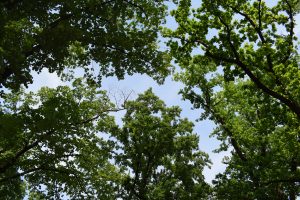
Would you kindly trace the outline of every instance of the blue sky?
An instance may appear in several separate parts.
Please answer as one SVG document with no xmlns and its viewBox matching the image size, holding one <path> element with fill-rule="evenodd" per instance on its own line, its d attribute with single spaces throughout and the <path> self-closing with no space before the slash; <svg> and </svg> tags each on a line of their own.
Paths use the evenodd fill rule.
<svg viewBox="0 0 300 200">
<path fill-rule="evenodd" d="M 124 80 L 118 81 L 116 77 L 105 78 L 102 83 L 102 89 L 106 90 L 113 95 L 114 94 L 118 95 L 119 92 L 129 93 L 130 91 L 134 91 L 131 95 L 131 99 L 134 99 L 139 94 L 152 87 L 154 93 L 158 96 L 165 102 L 167 106 L 172 106 L 177 105 L 181 107 L 182 111 L 182 116 L 187 118 L 195 123 L 194 132 L 200 136 L 200 142 L 199 146 L 201 150 L 209 154 L 210 158 L 214 163 L 210 169 L 206 168 L 204 172 L 207 181 L 211 181 L 214 177 L 217 172 L 220 172 L 225 169 L 225 165 L 221 163 L 222 158 L 229 153 L 222 153 L 216 154 L 211 152 L 218 147 L 219 143 L 215 138 L 210 138 L 209 135 L 212 131 L 215 125 L 210 121 L 196 122 L 195 121 L 201 115 L 201 110 L 191 110 L 192 105 L 187 101 L 182 101 L 180 95 L 178 95 L 178 91 L 183 87 L 183 84 L 173 81 L 169 76 L 163 85 L 159 85 L 153 80 L 149 77 L 145 75 L 138 75 L 138 74 L 131 76 L 126 76 Z M 61 81 L 56 74 L 51 74 L 46 71 L 48 70 L 44 70 L 39 74 L 34 73 L 34 83 L 29 86 L 28 90 L 32 91 L 36 91 L 43 86 L 54 87 L 67 84 Z M 114 113 L 116 118 L 117 122 L 121 123 L 121 118 L 124 112 Z"/>
<path fill-rule="evenodd" d="M 187 101 L 182 101 L 181 97 L 177 92 L 184 86 L 180 83 L 174 82 L 171 77 L 168 77 L 163 85 L 159 85 L 148 76 L 136 74 L 132 76 L 126 76 L 124 80 L 119 81 L 113 77 L 103 79 L 102 85 L 102 89 L 107 90 L 113 94 L 122 91 L 128 92 L 132 90 L 134 92 L 130 98 L 135 98 L 137 93 L 141 93 L 151 87 L 152 87 L 154 93 L 157 95 L 169 106 L 177 105 L 181 107 L 182 111 L 182 117 L 186 117 L 195 123 L 194 132 L 200 136 L 200 149 L 205 152 L 208 153 L 213 163 L 211 169 L 205 168 L 204 173 L 205 178 L 209 183 L 213 179 L 218 172 L 222 172 L 225 168 L 225 164 L 222 164 L 222 159 L 225 155 L 229 155 L 229 152 L 215 154 L 212 151 L 218 147 L 220 143 L 214 138 L 210 138 L 209 136 L 215 125 L 210 121 L 194 122 L 201 115 L 201 110 L 191 110 L 192 105 Z M 48 70 L 44 70 L 39 74 L 33 73 L 34 83 L 29 86 L 28 90 L 36 91 L 43 86 L 54 87 L 65 84 L 58 78 L 56 74 L 51 74 L 46 71 Z M 172 18 L 168 17 L 167 26 L 171 28 L 176 28 L 176 23 Z M 298 24 L 295 30 L 296 30 L 296 35 L 300 38 L 300 27 Z M 122 115 L 122 112 L 115 115 L 119 123 Z M 201 1 L 193 1 L 193 7 L 200 5 Z M 300 15 L 298 15 L 296 21 L 300 23 Z M 170 4 L 171 9 L 176 7 Z M 267 3 L 272 2 L 268 0 Z"/>
</svg>

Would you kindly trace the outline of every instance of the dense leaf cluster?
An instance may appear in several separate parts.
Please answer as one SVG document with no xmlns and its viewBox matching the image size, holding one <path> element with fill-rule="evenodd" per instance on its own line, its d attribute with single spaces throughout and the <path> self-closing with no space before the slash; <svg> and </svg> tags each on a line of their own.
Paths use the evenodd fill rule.
<svg viewBox="0 0 300 200">
<path fill-rule="evenodd" d="M 209 163 L 207 155 L 198 150 L 198 136 L 193 133 L 193 124 L 186 119 L 180 119 L 180 109 L 176 107 L 167 108 L 150 90 L 141 95 L 134 101 L 126 102 L 125 107 L 127 111 L 124 118 L 122 128 L 115 124 L 114 119 L 109 113 L 119 111 L 109 100 L 106 93 L 94 87 L 88 86 L 80 80 L 76 80 L 73 85 L 73 90 L 66 86 L 62 86 L 55 89 L 43 88 L 36 94 L 23 92 L 7 94 L 1 107 L 1 127 L 0 185 L 1 197 L 7 199 L 22 199 L 25 193 L 32 199 L 66 198 L 127 199 L 205 199 L 210 188 L 204 181 L 202 170 Z"/>
<path fill-rule="evenodd" d="M 299 86 L 300 80 L 298 39 L 295 34 L 296 18 L 299 1 L 285 0 L 270 2 L 260 0 L 254 1 L 239 0 L 221 1 L 203 0 L 200 8 L 191 8 L 191 1 L 178 1 L 178 9 L 172 12 L 179 26 L 175 31 L 165 29 L 165 36 L 170 38 L 169 44 L 172 54 L 183 70 L 176 76 L 177 80 L 182 81 L 186 86 L 181 92 L 184 98 L 190 100 L 194 107 L 205 109 L 201 119 L 209 118 L 214 121 L 217 126 L 212 135 L 216 136 L 222 143 L 217 152 L 232 149 L 232 155 L 224 160 L 227 165 L 225 172 L 218 175 L 214 181 L 214 194 L 217 199 L 296 199 L 300 192 L 299 184 L 300 180 L 300 159 L 299 154 L 300 146 L 299 123 L 300 117 Z"/>
<path fill-rule="evenodd" d="M 0 199 L 135 199 L 139 200 L 186 199 L 278 199 L 295 200 L 300 194 L 300 96 L 299 41 L 296 34 L 296 21 L 300 4 L 298 0 L 278 0 L 274 1 L 254 0 L 202 0 L 200 7 L 192 7 L 192 0 L 173 1 L 177 7 L 170 13 L 178 25 L 176 29 L 163 29 L 162 34 L 165 38 L 170 51 L 164 52 L 158 48 L 160 26 L 166 21 L 167 7 L 163 0 L 66 0 L 44 1 L 22 0 L 5 0 L 0 2 L 0 87 L 2 87 L 0 103 Z M 131 101 L 125 99 L 121 107 L 112 103 L 107 93 L 99 88 L 101 77 L 114 75 L 121 80 L 125 74 L 146 73 L 159 81 L 169 74 L 171 57 L 180 67 L 174 78 L 186 85 L 180 92 L 184 99 L 190 101 L 195 109 L 202 109 L 200 120 L 210 119 L 217 125 L 212 134 L 222 143 L 215 152 L 230 151 L 231 155 L 223 159 L 227 169 L 217 175 L 211 184 L 206 183 L 202 171 L 211 164 L 206 153 L 199 150 L 199 136 L 193 132 L 193 123 L 180 117 L 181 109 L 175 106 L 167 107 L 150 89 Z M 44 87 L 35 93 L 26 91 L 23 87 L 32 82 L 32 72 L 41 72 L 42 68 L 68 79 L 72 85 L 53 88 Z M 84 69 L 84 76 L 75 80 L 71 72 L 78 68 Z M 120 124 L 115 123 L 113 112 L 125 111 Z"/>
<path fill-rule="evenodd" d="M 78 0 L 46 1 L 24 0 L 5 0 L 0 2 L 0 86 L 16 89 L 22 84 L 32 83 L 31 71 L 39 72 L 44 68 L 60 74 L 67 68 L 85 67 L 86 75 L 91 78 L 95 75 L 100 77 L 115 75 L 119 78 L 123 78 L 125 73 L 147 73 L 156 78 L 160 78 L 159 71 L 166 76 L 168 62 L 163 62 L 168 60 L 167 55 L 157 49 L 158 26 L 164 21 L 166 7 L 162 0 L 155 1 L 149 0 L 132 1 L 128 0 Z M 90 66 L 92 61 L 100 65 L 100 67 Z"/>
</svg>

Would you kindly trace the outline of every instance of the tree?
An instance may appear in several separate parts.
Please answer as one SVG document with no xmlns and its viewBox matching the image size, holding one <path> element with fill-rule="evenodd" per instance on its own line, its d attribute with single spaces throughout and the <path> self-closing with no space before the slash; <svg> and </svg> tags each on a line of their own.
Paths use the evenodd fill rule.
<svg viewBox="0 0 300 200">
<path fill-rule="evenodd" d="M 112 121 L 108 113 L 117 109 L 110 103 L 105 93 L 96 88 L 91 79 L 98 77 L 116 75 L 119 79 L 123 78 L 125 73 L 132 74 L 136 72 L 146 73 L 159 80 L 168 73 L 168 59 L 167 54 L 158 50 L 157 41 L 159 24 L 163 23 L 166 12 L 166 7 L 163 1 L 154 1 L 148 0 L 142 1 L 110 0 L 106 1 L 92 0 L 80 1 L 76 0 L 48 1 L 14 0 L 5 0 L 0 2 L 0 88 L 13 89 L 1 91 L 0 122 L 0 192 L 1 198 L 22 198 L 25 192 L 29 193 L 29 198 L 60 198 L 64 193 L 72 198 L 84 198 L 94 196 L 101 199 L 111 199 L 115 194 L 111 182 L 118 182 L 119 174 L 109 160 L 113 146 L 111 142 L 105 140 L 97 134 Z M 88 84 L 76 79 L 72 88 L 66 87 L 59 87 L 55 89 L 43 88 L 37 94 L 24 92 L 22 86 L 32 82 L 31 71 L 39 72 L 44 68 L 63 76 L 66 71 L 71 71 L 78 67 L 84 68 Z M 99 64 L 99 69 L 94 68 L 93 63 Z M 106 172 L 110 172 L 111 177 L 107 177 Z"/>
<path fill-rule="evenodd" d="M 126 102 L 126 107 L 127 111 L 123 119 L 123 127 L 112 127 L 110 132 L 117 144 L 117 149 L 115 159 L 116 165 L 124 171 L 123 182 L 120 186 L 118 197 L 124 199 L 207 199 L 211 187 L 206 183 L 202 174 L 203 168 L 209 164 L 208 156 L 198 149 L 199 139 L 197 135 L 193 133 L 193 124 L 186 119 L 180 119 L 180 113 L 181 111 L 179 107 L 172 107 L 168 108 L 163 102 L 156 97 L 150 89 L 133 101 Z"/>
<path fill-rule="evenodd" d="M 179 25 L 178 29 L 168 35 L 174 38 L 179 39 L 181 44 L 176 41 L 170 43 L 174 55 L 182 65 L 187 65 L 191 57 L 191 51 L 199 46 L 204 51 L 204 55 L 197 57 L 199 63 L 205 58 L 203 62 L 213 62 L 218 66 L 222 66 L 224 76 L 227 81 L 232 80 L 236 77 L 242 77 L 246 76 L 252 80 L 258 88 L 267 94 L 276 99 L 286 106 L 300 119 L 299 92 L 299 87 L 297 87 L 297 81 L 299 81 L 299 74 L 297 58 L 297 45 L 295 41 L 295 18 L 296 13 L 295 8 L 297 1 L 288 0 L 278 1 L 277 5 L 269 8 L 264 1 L 259 0 L 254 2 L 237 0 L 229 1 L 212 1 L 208 0 L 203 2 L 203 6 L 201 8 L 193 10 L 193 17 L 189 18 L 191 14 L 189 1 L 181 1 L 177 11 L 172 12 Z M 214 29 L 219 32 L 214 34 Z M 208 33 L 212 34 L 208 38 Z M 181 56 L 185 58 L 178 58 Z"/>
<path fill-rule="evenodd" d="M 193 124 L 186 119 L 180 119 L 180 107 L 173 107 L 169 108 L 149 90 L 133 101 L 124 102 L 127 111 L 123 119 L 124 124 L 120 127 L 115 124 L 114 119 L 109 113 L 120 110 L 112 104 L 104 91 L 99 90 L 94 86 L 89 86 L 80 79 L 76 79 L 71 88 L 67 86 L 61 86 L 55 89 L 43 88 L 37 93 L 14 92 L 5 94 L 4 101 L 1 106 L 0 143 L 0 194 L 3 199 L 23 199 L 26 193 L 30 199 L 70 198 L 75 199 L 81 198 L 114 199 L 119 198 L 128 199 L 206 199 L 209 194 L 210 186 L 205 183 L 202 173 L 204 167 L 209 165 L 208 156 L 198 149 L 199 137 L 193 133 Z"/>
<path fill-rule="evenodd" d="M 211 105 L 206 107 L 206 114 L 220 126 L 212 133 L 218 137 L 223 143 L 218 151 L 228 150 L 230 144 L 234 150 L 230 159 L 228 158 L 224 161 L 228 166 L 224 174 L 218 175 L 214 181 L 218 199 L 293 199 L 299 192 L 299 185 L 294 182 L 299 182 L 299 171 L 296 170 L 297 166 L 299 143 L 297 138 L 297 134 L 299 130 L 299 123 L 294 119 L 292 114 L 278 102 L 258 90 L 252 82 L 248 81 L 240 81 L 236 83 L 231 82 L 224 84 L 224 90 L 215 94 L 210 99 Z"/>
<path fill-rule="evenodd" d="M 21 84 L 27 84 L 32 82 L 31 71 L 39 72 L 44 68 L 61 75 L 67 67 L 70 71 L 76 67 L 85 68 L 85 75 L 91 79 L 94 73 L 100 78 L 104 76 L 116 75 L 118 78 L 122 78 L 126 72 L 132 74 L 136 72 L 149 74 L 158 79 L 162 77 L 156 72 L 160 71 L 163 76 L 167 74 L 168 59 L 165 53 L 159 51 L 157 46 L 158 28 L 164 20 L 166 8 L 162 0 L 157 1 L 147 0 L 138 1 L 122 0 L 109 0 L 105 1 L 95 0 L 80 0 L 43 1 L 21 0 L 5 0 L 0 2 L 0 86 L 12 89 L 18 89 Z M 100 68 L 95 70 L 92 62 L 99 64 Z"/>
<path fill-rule="evenodd" d="M 176 78 L 187 85 L 181 92 L 184 98 L 190 100 L 196 108 L 204 109 L 201 119 L 208 118 L 214 121 L 218 125 L 213 134 L 223 142 L 218 151 L 232 149 L 232 156 L 224 160 L 228 165 L 225 172 L 217 176 L 215 182 L 215 194 L 218 199 L 295 199 L 299 194 L 299 188 L 300 176 L 298 167 L 300 163 L 299 150 L 299 126 L 300 118 L 299 85 L 300 77 L 298 48 L 295 33 L 295 18 L 298 1 L 288 0 L 276 1 L 273 5 L 267 5 L 265 1 L 258 0 L 254 1 L 241 0 L 219 1 L 203 0 L 200 8 L 192 9 L 190 1 L 183 0 L 178 2 L 178 7 L 172 14 L 178 23 L 178 27 L 175 31 L 165 30 L 165 36 L 171 38 L 169 42 L 171 53 L 183 70 Z"/>
<path fill-rule="evenodd" d="M 40 198 L 47 199 L 54 197 L 60 199 L 63 194 L 67 195 L 71 198 L 82 198 L 91 197 L 96 194 L 101 198 L 108 199 L 114 188 L 108 183 L 115 180 L 109 177 L 103 173 L 109 173 L 117 179 L 114 175 L 115 169 L 109 162 L 110 154 L 113 147 L 111 143 L 98 136 L 103 124 L 107 124 L 112 120 L 108 113 L 117 110 L 111 102 L 104 91 L 99 90 L 94 86 L 88 86 L 80 79 L 74 81 L 72 89 L 66 86 L 61 86 L 55 89 L 43 88 L 37 93 L 26 93 L 22 92 L 5 94 L 3 103 L 1 101 L 0 120 L 1 121 L 0 128 L 0 190 L 1 198 L 8 199 L 22 199 L 25 191 L 34 199 Z"/>
</svg>

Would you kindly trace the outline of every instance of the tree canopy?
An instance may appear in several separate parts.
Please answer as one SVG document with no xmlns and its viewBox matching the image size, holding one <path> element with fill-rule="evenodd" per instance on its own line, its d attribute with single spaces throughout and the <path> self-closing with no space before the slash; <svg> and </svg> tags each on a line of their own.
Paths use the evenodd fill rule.
<svg viewBox="0 0 300 200">
<path fill-rule="evenodd" d="M 192 6 L 192 0 L 175 0 L 176 9 L 170 12 L 178 25 L 175 29 L 160 28 L 167 18 L 167 5 L 166 1 L 140 0 L 80 0 L 37 1 L 27 0 L 5 0 L 0 2 L 0 85 L 2 89 L 0 97 L 0 199 L 129 199 L 149 200 L 178 199 L 276 199 L 296 200 L 300 195 L 300 70 L 299 41 L 296 30 L 300 4 L 299 0 L 279 0 L 275 1 L 253 0 L 202 0 L 199 7 Z M 211 185 L 204 180 L 203 170 L 211 165 L 208 155 L 199 149 L 199 134 L 194 132 L 194 123 L 181 116 L 181 108 L 177 106 L 169 107 L 149 89 L 133 100 L 124 99 L 121 106 L 117 106 L 100 86 L 102 76 L 115 76 L 119 79 L 124 78 L 125 74 L 146 73 L 161 83 L 170 72 L 171 58 L 178 66 L 174 79 L 183 83 L 185 87 L 179 91 L 184 100 L 190 101 L 195 109 L 199 109 L 199 120 L 210 119 L 217 125 L 211 134 L 222 143 L 215 152 L 227 151 L 231 153 L 222 160 L 226 165 L 225 171 L 216 175 Z M 33 82 L 32 72 L 41 72 L 44 68 L 61 76 L 70 85 L 53 88 L 45 87 L 36 92 L 30 92 L 25 89 L 28 84 Z M 78 68 L 84 71 L 83 77 L 73 78 L 73 73 Z M 114 112 L 124 111 L 119 124 L 115 121 Z M 161 35 L 167 43 L 167 51 L 159 47 Z"/>
<path fill-rule="evenodd" d="M 73 90 L 66 86 L 62 86 L 55 89 L 43 88 L 36 94 L 22 92 L 7 94 L 4 99 L 5 103 L 1 104 L 1 124 L 0 128 L 1 136 L 0 172 L 1 192 L 1 198 L 9 197 L 13 199 L 18 198 L 14 194 L 18 190 L 11 190 L 10 184 L 15 185 L 16 180 L 20 182 L 23 189 L 27 189 L 30 194 L 43 194 L 44 198 L 53 197 L 61 193 L 65 193 L 72 197 L 82 198 L 86 195 L 90 195 L 94 192 L 88 187 L 91 181 L 90 177 L 93 173 L 94 168 L 103 170 L 107 168 L 108 163 L 110 144 L 105 141 L 96 135 L 99 130 L 97 124 L 101 124 L 109 118 L 108 112 L 114 111 L 114 107 L 110 102 L 104 91 L 100 91 L 94 87 L 88 87 L 79 80 L 75 80 Z M 44 189 L 48 193 L 41 193 Z"/>
<path fill-rule="evenodd" d="M 182 81 L 186 86 L 181 92 L 184 98 L 190 100 L 194 107 L 204 109 L 201 119 L 209 118 L 215 122 L 217 127 L 213 133 L 223 143 L 216 152 L 232 149 L 232 156 L 223 160 L 227 165 L 226 172 L 218 175 L 214 181 L 216 199 L 295 199 L 299 194 L 300 171 L 299 142 L 299 122 L 300 118 L 299 85 L 300 80 L 298 39 L 295 34 L 295 19 L 299 2 L 291 0 L 276 1 L 269 5 L 264 1 L 260 0 L 254 1 L 234 0 L 230 1 L 217 1 L 203 0 L 200 8 L 191 8 L 191 1 L 179 1 L 177 9 L 171 12 L 178 24 L 178 28 L 174 31 L 165 29 L 165 36 L 170 38 L 169 44 L 172 55 L 184 71 L 176 76 L 177 80 Z"/>
<path fill-rule="evenodd" d="M 299 93 L 299 88 L 297 84 L 299 80 L 299 64 L 295 31 L 295 17 L 296 13 L 295 8 L 297 1 L 287 0 L 279 1 L 274 7 L 268 7 L 264 1 L 259 0 L 254 2 L 237 0 L 231 1 L 203 1 L 202 6 L 198 9 L 190 9 L 190 1 L 180 1 L 178 8 L 173 14 L 177 21 L 179 26 L 177 30 L 172 33 L 165 35 L 179 40 L 180 43 L 176 40 L 170 43 L 174 55 L 182 65 L 187 65 L 191 60 L 191 54 L 192 50 L 198 47 L 204 51 L 204 55 L 193 56 L 196 62 L 206 64 L 212 62 L 217 66 L 222 66 L 224 79 L 227 81 L 234 80 L 237 76 L 242 78 L 246 76 L 251 79 L 260 90 L 276 99 L 286 106 L 300 118 Z M 210 71 L 216 71 L 216 68 Z"/>
<path fill-rule="evenodd" d="M 109 100 L 104 92 L 92 87 L 88 87 L 80 80 L 76 80 L 73 85 L 73 89 L 65 86 L 54 89 L 42 88 L 37 94 L 20 92 L 16 94 L 8 94 L 1 111 L 1 120 L 5 125 L 0 126 L 1 134 L 0 180 L 1 184 L 0 191 L 1 198 L 12 199 L 23 199 L 25 192 L 32 199 L 40 198 L 44 199 L 68 197 L 74 199 L 82 198 L 113 199 L 117 198 L 128 199 L 205 199 L 209 194 L 210 187 L 205 182 L 201 171 L 209 162 L 207 155 L 198 149 L 198 136 L 193 133 L 193 124 L 186 119 L 180 119 L 180 107 L 167 108 L 165 104 L 149 90 L 142 94 L 134 101 L 129 101 L 125 103 L 126 113 L 121 127 L 115 124 L 114 119 L 108 112 L 118 111 Z M 109 134 L 109 139 L 102 134 Z"/>
<path fill-rule="evenodd" d="M 150 89 L 133 101 L 127 102 L 126 107 L 127 111 L 123 119 L 124 126 L 116 130 L 111 131 L 111 135 L 116 138 L 120 152 L 116 157 L 116 163 L 128 173 L 123 182 L 123 189 L 120 195 L 122 199 L 200 199 L 207 199 L 210 189 L 209 185 L 205 182 L 202 174 L 203 168 L 209 164 L 208 156 L 199 150 L 199 138 L 193 131 L 193 123 L 185 119 L 180 119 L 180 113 L 181 111 L 179 107 L 172 107 L 168 108 L 161 100 L 153 94 Z"/>
<path fill-rule="evenodd" d="M 76 67 L 85 68 L 86 76 L 90 77 L 94 75 L 99 77 L 115 75 L 119 78 L 123 78 L 125 73 L 133 74 L 137 72 L 150 74 L 157 78 L 161 76 L 156 72 L 160 71 L 163 76 L 167 74 L 168 59 L 165 53 L 158 50 L 157 42 L 159 25 L 163 23 L 166 12 L 164 1 L 141 0 L 137 1 L 125 0 L 83 0 L 42 1 L 22 0 L 5 0 L 0 2 L 0 86 L 16 89 L 22 84 L 32 83 L 31 71 L 39 72 L 44 68 L 60 74 L 67 68 L 72 69 Z M 99 68 L 91 65 L 92 61 L 99 65 Z"/>
</svg>

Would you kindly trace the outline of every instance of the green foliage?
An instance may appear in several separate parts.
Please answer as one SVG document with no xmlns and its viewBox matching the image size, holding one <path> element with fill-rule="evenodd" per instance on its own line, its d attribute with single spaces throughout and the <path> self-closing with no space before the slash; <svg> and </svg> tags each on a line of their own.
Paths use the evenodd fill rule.
<svg viewBox="0 0 300 200">
<path fill-rule="evenodd" d="M 20 179 L 22 178 L 16 178 L 5 182 L 6 183 L 0 183 L 0 197 L 8 200 L 23 199 L 23 198 L 25 194 L 25 190 L 26 188 L 24 182 Z M 6 171 L 6 175 L 11 176 L 17 173 L 17 171 L 16 167 L 12 167 Z"/>
<path fill-rule="evenodd" d="M 114 106 L 110 102 L 104 91 L 101 91 L 92 86 L 88 86 L 79 79 L 74 81 L 72 90 L 66 86 L 61 86 L 55 89 L 43 88 L 36 94 L 23 92 L 6 94 L 3 102 L 1 106 L 0 143 L 1 150 L 0 155 L 0 168 L 1 198 L 18 197 L 13 194 L 18 190 L 8 189 L 4 189 L 8 186 L 13 183 L 14 187 L 20 187 L 20 178 L 27 186 L 27 191 L 32 195 L 42 195 L 43 198 L 48 198 L 65 193 L 72 198 L 83 198 L 86 196 L 91 196 L 95 191 L 94 184 L 105 194 L 110 194 L 110 186 L 106 183 L 106 177 L 98 176 L 102 181 L 102 185 L 92 182 L 94 174 L 100 174 L 102 170 L 108 171 L 113 170 L 109 163 L 111 144 L 97 136 L 99 129 L 95 124 L 104 122 L 108 123 L 111 118 L 107 113 L 115 110 Z"/>
<path fill-rule="evenodd" d="M 172 54 L 180 65 L 185 66 L 189 65 L 192 51 L 200 48 L 204 52 L 195 57 L 195 62 L 200 62 L 197 60 L 207 60 L 222 68 L 225 81 L 231 81 L 238 77 L 242 78 L 246 76 L 252 80 L 260 90 L 279 100 L 283 104 L 287 106 L 300 118 L 299 91 L 299 67 L 297 61 L 297 49 L 295 31 L 295 12 L 296 1 L 280 1 L 273 7 L 269 8 L 264 1 L 243 1 L 239 0 L 227 1 L 203 1 L 203 7 L 196 9 L 190 9 L 190 5 L 189 1 L 180 1 L 179 5 L 177 10 L 172 12 L 179 25 L 178 29 L 174 31 L 167 30 L 164 35 L 171 38 L 169 44 L 171 48 Z"/>
<path fill-rule="evenodd" d="M 232 155 L 223 160 L 228 165 L 224 174 L 219 174 L 214 181 L 215 186 L 214 196 L 218 199 L 295 199 L 300 193 L 299 183 L 300 179 L 299 134 L 300 106 L 299 85 L 300 81 L 299 56 L 297 41 L 295 34 L 295 19 L 298 1 L 286 0 L 273 2 L 274 7 L 268 7 L 265 1 L 255 0 L 257 1 L 238 0 L 222 1 L 203 0 L 200 8 L 191 8 L 191 1 L 182 0 L 178 2 L 178 7 L 172 14 L 178 23 L 178 27 L 175 31 L 165 30 L 164 35 L 170 38 L 168 44 L 171 49 L 171 53 L 181 67 L 183 72 L 176 75 L 176 79 L 183 82 L 186 86 L 181 92 L 184 98 L 190 100 L 194 107 L 204 109 L 201 119 L 209 118 L 215 122 L 217 126 L 212 135 L 216 136 L 222 143 L 217 152 L 231 150 Z"/>
<path fill-rule="evenodd" d="M 125 115 L 121 126 L 117 125 L 109 112 L 121 110 L 111 103 L 105 91 L 100 90 L 93 84 L 103 76 L 115 75 L 121 80 L 126 73 L 146 73 L 160 81 L 168 74 L 170 57 L 168 52 L 160 52 L 157 43 L 159 27 L 164 21 L 166 7 L 163 1 L 144 0 L 136 1 L 119 0 L 113 1 L 85 0 L 59 1 L 5 0 L 0 3 L 0 86 L 14 90 L 1 93 L 0 110 L 0 199 L 23 199 L 26 193 L 29 199 L 191 199 L 296 199 L 300 194 L 300 142 L 300 95 L 299 44 L 295 32 L 295 17 L 299 12 L 299 0 L 280 0 L 272 2 L 272 6 L 261 0 L 203 0 L 200 8 L 191 8 L 191 0 L 176 0 L 177 9 L 171 12 L 179 27 L 175 30 L 164 29 L 163 35 L 167 37 L 171 55 L 183 70 L 175 75 L 175 79 L 184 83 L 186 87 L 180 91 L 184 99 L 190 100 L 194 107 L 204 109 L 200 119 L 210 119 L 217 125 L 212 135 L 222 142 L 216 152 L 231 151 L 231 156 L 223 159 L 227 166 L 225 172 L 217 175 L 212 189 L 204 180 L 202 173 L 204 167 L 209 165 L 208 156 L 198 149 L 199 138 L 193 131 L 193 124 L 186 119 L 180 119 L 180 107 L 167 107 L 150 89 L 133 101 L 124 102 Z M 39 72 L 45 68 L 67 78 L 72 78 L 72 70 L 78 67 L 83 68 L 85 79 L 73 80 L 73 87 L 61 86 L 55 89 L 43 88 L 37 93 L 25 93 L 21 86 L 32 82 L 31 71 Z M 99 64 L 99 69 L 94 68 L 93 63 Z"/>
<path fill-rule="evenodd" d="M 29 199 L 58 199 L 62 198 L 81 199 L 89 198 L 104 199 L 201 199 L 206 199 L 211 188 L 205 183 L 202 173 L 203 168 L 209 164 L 208 156 L 199 150 L 198 145 L 199 141 L 197 135 L 193 133 L 193 124 L 186 119 L 180 119 L 180 109 L 176 107 L 167 108 L 164 103 L 149 90 L 134 101 L 125 102 L 126 113 L 123 119 L 124 124 L 120 127 L 115 124 L 114 119 L 108 112 L 118 111 L 110 101 L 105 92 L 84 83 L 80 78 L 73 82 L 73 87 L 61 86 L 55 89 L 43 88 L 37 93 L 26 93 L 22 90 L 18 93 L 9 93 L 4 96 L 4 101 L 1 106 L 0 143 L 0 197 L 4 199 L 23 199 L 26 190 Z"/>
<path fill-rule="evenodd" d="M 220 150 L 228 148 L 229 144 L 233 146 L 234 150 L 232 157 L 225 161 L 228 165 L 227 169 L 223 175 L 219 175 L 215 181 L 218 199 L 289 199 L 291 196 L 299 193 L 299 187 L 294 184 L 297 180 L 299 176 L 299 172 L 296 168 L 299 159 L 298 150 L 300 146 L 298 138 L 299 128 L 299 122 L 287 108 L 280 105 L 280 103 L 269 96 L 257 90 L 254 84 L 249 81 L 235 83 L 231 82 L 226 84 L 224 91 L 219 92 L 212 98 L 212 102 L 217 102 L 211 109 L 211 117 L 220 125 L 213 133 L 224 142 Z M 244 191 L 240 193 L 236 193 L 237 190 Z"/>
<path fill-rule="evenodd" d="M 0 2 L 0 85 L 7 88 L 18 89 L 21 84 L 27 84 L 32 82 L 31 71 L 39 72 L 45 67 L 51 72 L 56 72 L 60 74 L 67 68 L 72 69 L 76 67 L 81 67 L 85 69 L 85 76 L 92 78 L 93 74 L 100 77 L 115 75 L 119 78 L 123 78 L 125 73 L 133 74 L 137 72 L 151 75 L 159 80 L 168 73 L 169 58 L 167 54 L 158 50 L 157 41 L 159 25 L 164 22 L 166 7 L 163 1 L 143 0 L 137 1 L 117 0 L 113 1 L 89 0 L 38 1 L 30 0 L 5 0 Z M 99 69 L 94 68 L 93 63 L 100 64 Z"/>
<path fill-rule="evenodd" d="M 199 141 L 197 135 L 193 133 L 193 124 L 186 119 L 180 119 L 180 107 L 173 107 L 167 108 L 161 100 L 153 94 L 150 89 L 133 101 L 126 102 L 126 107 L 127 111 L 123 119 L 123 127 L 116 129 L 115 127 L 111 132 L 118 144 L 118 152 L 115 158 L 117 164 L 127 175 L 124 177 L 119 196 L 123 199 L 207 199 L 210 188 L 205 182 L 202 173 L 203 169 L 209 162 L 207 155 L 199 150 L 198 145 Z"/>
</svg>

